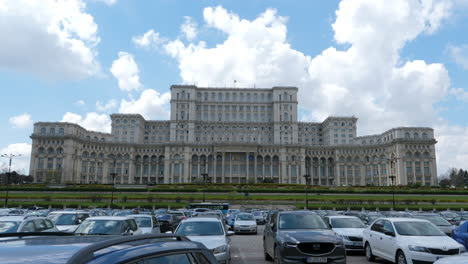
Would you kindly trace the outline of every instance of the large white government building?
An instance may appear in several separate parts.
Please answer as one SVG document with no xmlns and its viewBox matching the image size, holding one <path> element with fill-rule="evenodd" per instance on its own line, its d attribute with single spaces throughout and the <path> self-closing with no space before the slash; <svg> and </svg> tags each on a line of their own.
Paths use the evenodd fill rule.
<svg viewBox="0 0 468 264">
<path fill-rule="evenodd" d="M 377 135 L 357 136 L 357 117 L 329 117 L 320 123 L 297 121 L 298 104 L 296 87 L 274 87 L 270 89 L 206 88 L 189 85 L 172 85 L 171 90 L 171 103 L 170 120 L 145 120 L 140 114 L 111 114 L 112 126 L 111 133 L 103 133 L 87 130 L 76 124 L 60 122 L 39 122 L 34 124 L 30 173 L 36 182 L 71 183 L 112 183 L 112 174 L 117 184 L 161 184 L 194 182 L 206 173 L 213 183 L 258 183 L 266 181 L 281 183 L 306 183 L 307 178 L 312 185 L 366 185 L 385 186 L 393 184 L 404 185 L 419 183 L 423 185 L 437 185 L 437 174 L 434 132 L 432 128 L 420 127 L 402 127 L 394 128 Z"/>
</svg>

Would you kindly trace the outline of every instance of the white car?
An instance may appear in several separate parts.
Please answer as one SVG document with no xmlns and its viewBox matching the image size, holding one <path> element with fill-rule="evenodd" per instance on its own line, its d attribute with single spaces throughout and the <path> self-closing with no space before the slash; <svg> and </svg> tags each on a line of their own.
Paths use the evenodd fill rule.
<svg viewBox="0 0 468 264">
<path fill-rule="evenodd" d="M 4 216 L 0 218 L 0 233 L 4 233 L 27 232 L 57 232 L 59 231 L 55 226 L 51 220 L 45 217 L 37 217 L 31 216 L 33 217 L 15 216 Z"/>
<path fill-rule="evenodd" d="M 101 216 L 97 217 L 89 217 L 79 225 L 75 232 L 76 235 L 135 235 L 142 234 L 142 231 L 138 227 L 136 220 L 134 218 L 126 216 Z"/>
<path fill-rule="evenodd" d="M 223 223 L 219 219 L 213 218 L 207 218 L 197 217 L 184 220 L 180 223 L 175 232 L 175 234 L 186 236 L 188 238 L 192 241 L 200 242 L 206 246 L 215 256 L 219 263 L 223 263 L 227 264 L 231 261 L 230 248 L 230 240 L 229 236 L 234 233 L 230 231 L 227 231 Z"/>
<path fill-rule="evenodd" d="M 234 225 L 233 229 L 235 233 L 250 233 L 257 234 L 257 224 L 255 218 L 253 214 L 247 213 L 241 213 L 237 214 L 234 221 Z"/>
<path fill-rule="evenodd" d="M 74 232 L 79 225 L 87 218 L 91 215 L 87 212 L 83 211 L 54 211 L 50 213 L 49 212 L 48 218 L 50 218 L 54 223 L 59 231 L 66 232 Z"/>
<path fill-rule="evenodd" d="M 455 256 L 451 256 L 437 260 L 434 264 L 464 264 L 468 263 L 468 253 L 466 253 L 459 255 Z"/>
<path fill-rule="evenodd" d="M 363 231 L 363 239 L 365 250 L 365 254 L 368 261 L 374 261 L 376 257 L 380 257 L 392 262 L 400 264 L 427 263 L 432 263 L 441 258 L 451 255 L 457 255 L 466 251 L 464 246 L 447 236 L 433 224 L 427 220 L 410 218 L 380 218 Z"/>
<path fill-rule="evenodd" d="M 327 223 L 331 227 L 333 231 L 342 237 L 347 251 L 363 251 L 364 248 L 363 243 L 363 232 L 366 226 L 358 217 L 350 216 L 325 216 L 324 219 Z"/>
<path fill-rule="evenodd" d="M 159 223 L 155 216 L 151 215 L 136 214 L 134 215 L 128 215 L 128 217 L 131 217 L 135 219 L 137 223 L 139 228 L 142 232 L 142 234 L 157 233 L 161 233 Z"/>
</svg>

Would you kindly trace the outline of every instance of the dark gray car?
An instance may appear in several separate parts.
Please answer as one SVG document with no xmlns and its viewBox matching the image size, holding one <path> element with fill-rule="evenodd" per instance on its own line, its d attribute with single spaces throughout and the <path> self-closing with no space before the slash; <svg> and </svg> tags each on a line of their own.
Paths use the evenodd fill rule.
<svg viewBox="0 0 468 264">
<path fill-rule="evenodd" d="M 270 221 L 266 224 L 263 239 L 265 259 L 270 260 L 274 259 L 276 263 L 325 263 L 346 264 L 346 253 L 342 238 L 335 234 L 323 220 L 319 215 L 309 211 L 285 211 L 283 212 L 276 212 L 271 216 Z"/>
</svg>

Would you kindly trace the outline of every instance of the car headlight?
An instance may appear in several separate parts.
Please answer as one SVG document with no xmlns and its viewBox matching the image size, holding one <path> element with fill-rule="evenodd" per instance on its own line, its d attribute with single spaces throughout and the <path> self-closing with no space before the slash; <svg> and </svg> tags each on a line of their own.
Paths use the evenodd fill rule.
<svg viewBox="0 0 468 264">
<path fill-rule="evenodd" d="M 213 249 L 213 254 L 217 254 L 226 252 L 227 251 L 227 247 L 226 245 L 222 245 L 220 246 L 219 246 Z"/>
<path fill-rule="evenodd" d="M 283 245 L 285 247 L 295 247 L 298 245 L 296 243 L 292 242 L 284 242 Z"/>
<path fill-rule="evenodd" d="M 428 249 L 426 247 L 418 246 L 409 245 L 408 247 L 410 251 L 420 252 L 424 252 L 429 253 Z"/>
</svg>

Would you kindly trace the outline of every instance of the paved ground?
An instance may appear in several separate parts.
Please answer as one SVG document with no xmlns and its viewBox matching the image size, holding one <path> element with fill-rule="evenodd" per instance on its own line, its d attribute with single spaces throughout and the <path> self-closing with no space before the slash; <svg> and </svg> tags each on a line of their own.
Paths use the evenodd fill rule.
<svg viewBox="0 0 468 264">
<path fill-rule="evenodd" d="M 259 231 L 257 235 L 236 235 L 232 236 L 231 244 L 232 264 L 272 264 L 273 262 L 264 261 L 262 240 L 263 230 L 263 226 L 260 226 Z M 348 264 L 360 264 L 371 263 L 367 262 L 363 253 L 353 253 L 348 256 L 347 261 Z M 390 263 L 382 260 L 380 262 L 379 260 L 375 263 L 388 264 Z"/>
</svg>

